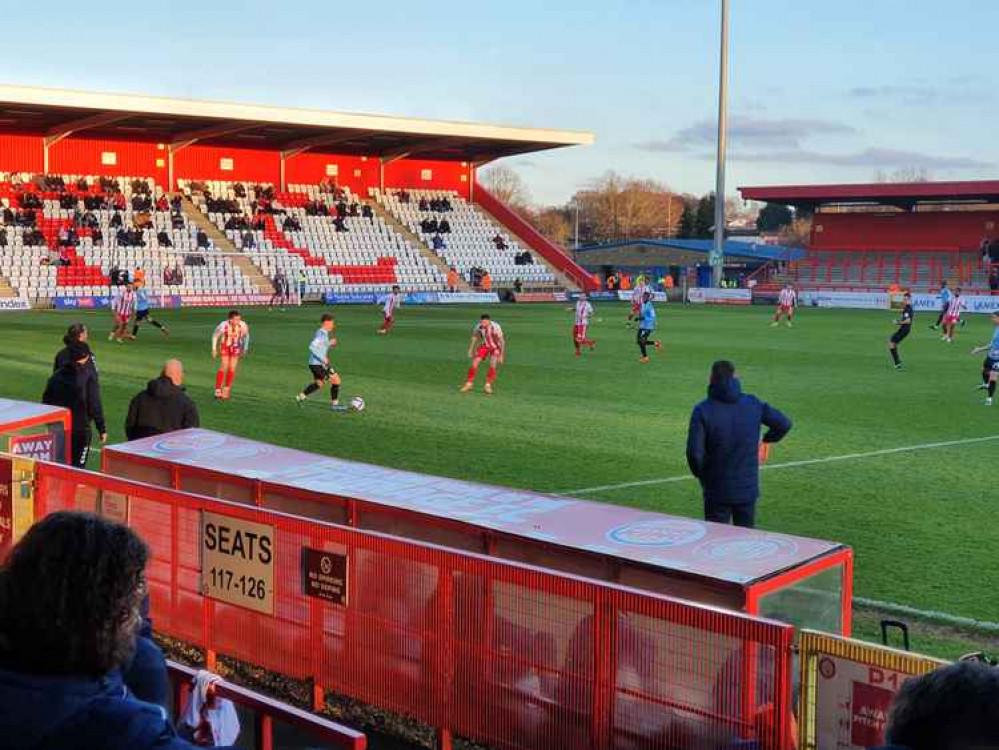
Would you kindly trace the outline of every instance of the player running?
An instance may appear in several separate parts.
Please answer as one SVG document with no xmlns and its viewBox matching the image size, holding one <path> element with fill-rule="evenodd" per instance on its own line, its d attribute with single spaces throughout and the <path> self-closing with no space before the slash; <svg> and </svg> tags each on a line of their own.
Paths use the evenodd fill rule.
<svg viewBox="0 0 999 750">
<path fill-rule="evenodd" d="M 497 374 L 498 365 L 505 362 L 506 343 L 502 329 L 498 323 L 492 321 L 488 314 L 483 314 L 479 322 L 473 329 L 468 355 L 472 360 L 466 382 L 460 389 L 463 394 L 472 390 L 474 382 L 480 363 L 488 357 L 490 361 L 490 367 L 488 371 L 484 390 L 485 394 L 493 394 L 492 386 Z"/>
<path fill-rule="evenodd" d="M 220 358 L 220 366 L 216 374 L 215 389 L 215 399 L 226 400 L 230 398 L 232 385 L 240 359 L 247 354 L 250 336 L 248 327 L 237 310 L 232 310 L 227 314 L 227 319 L 217 326 L 212 337 L 212 353 L 213 359 Z"/>
<path fill-rule="evenodd" d="M 151 317 L 150 304 L 147 291 L 144 284 L 136 284 L 137 288 L 135 293 L 136 299 L 136 308 L 135 317 L 132 328 L 132 340 L 137 337 L 140 323 L 147 321 L 152 325 L 160 330 L 164 336 L 169 336 L 169 329 L 155 319 Z"/>
<path fill-rule="evenodd" d="M 991 318 L 992 322 L 995 327 L 991 341 L 987 344 L 973 349 L 972 355 L 987 351 L 986 357 L 983 363 L 982 376 L 983 383 L 976 388 L 980 390 L 987 390 L 987 396 L 984 404 L 990 407 L 993 403 L 999 378 L 999 313 L 992 313 Z"/>
<path fill-rule="evenodd" d="M 962 289 L 959 287 L 955 289 L 953 297 L 951 298 L 943 319 L 943 326 L 944 334 L 941 340 L 952 344 L 955 329 L 961 321 L 961 315 L 965 308 L 965 304 L 961 295 Z"/>
<path fill-rule="evenodd" d="M 641 354 L 639 362 L 644 363 L 649 362 L 647 348 L 650 343 L 656 348 L 657 353 L 661 353 L 662 346 L 660 340 L 648 341 L 656 327 L 657 318 L 655 309 L 652 301 L 654 295 L 650 292 L 646 292 L 640 307 L 639 318 L 639 327 L 637 337 L 637 341 Z"/>
<path fill-rule="evenodd" d="M 128 333 L 128 324 L 136 308 L 136 297 L 133 284 L 127 284 L 123 289 L 119 296 L 112 301 L 112 309 L 114 324 L 113 329 L 109 335 L 109 341 L 116 341 L 122 344 L 124 339 L 134 340 L 135 336 Z"/>
<path fill-rule="evenodd" d="M 948 282 L 945 280 L 941 282 L 940 294 L 941 308 L 935 324 L 930 325 L 931 330 L 938 330 L 942 324 L 948 310 L 953 295 L 948 287 Z"/>
<path fill-rule="evenodd" d="M 330 386 L 331 398 L 331 406 L 336 410 L 342 410 L 338 400 L 341 382 L 341 378 L 335 369 L 331 366 L 329 358 L 329 349 L 337 345 L 337 339 L 331 337 L 331 333 L 335 328 L 335 323 L 331 314 L 323 314 L 320 319 L 320 326 L 316 331 L 309 346 L 308 367 L 314 379 L 296 397 L 296 401 L 301 404 L 313 393 L 319 390 L 328 382 Z"/>
<path fill-rule="evenodd" d="M 394 317 L 396 309 L 403 303 L 403 297 L 399 285 L 393 285 L 391 293 L 387 296 L 383 305 L 383 315 L 384 317 L 382 325 L 377 331 L 378 334 L 383 335 L 388 334 L 394 323 Z"/>
<path fill-rule="evenodd" d="M 796 291 L 791 283 L 786 283 L 783 289 L 780 291 L 778 299 L 778 306 L 775 312 L 771 327 L 775 327 L 779 326 L 781 316 L 786 315 L 788 328 L 793 327 L 793 320 L 794 310 L 797 305 L 797 295 Z"/>
<path fill-rule="evenodd" d="M 282 312 L 290 299 L 290 292 L 289 281 L 283 270 L 278 269 L 272 280 L 272 284 L 274 292 L 268 304 L 269 308 L 273 310 L 277 306 Z"/>
<path fill-rule="evenodd" d="M 633 328 L 633 322 L 639 319 L 641 314 L 641 309 L 645 296 L 649 289 L 644 276 L 640 274 L 635 281 L 635 285 L 630 298 L 631 306 L 631 310 L 627 320 L 627 327 Z"/>
<path fill-rule="evenodd" d="M 891 356 L 896 370 L 901 370 L 903 366 L 898 353 L 898 345 L 910 334 L 914 316 L 911 301 L 911 294 L 907 291 L 903 296 L 903 308 L 899 317 L 894 321 L 898 328 L 889 340 L 888 347 Z"/>
<path fill-rule="evenodd" d="M 575 349 L 575 357 L 581 357 L 581 346 L 587 346 L 592 351 L 595 346 L 595 341 L 587 338 L 587 332 L 590 318 L 593 314 L 593 308 L 586 294 L 581 293 L 575 307 L 575 320 L 573 332 L 573 338 Z"/>
</svg>

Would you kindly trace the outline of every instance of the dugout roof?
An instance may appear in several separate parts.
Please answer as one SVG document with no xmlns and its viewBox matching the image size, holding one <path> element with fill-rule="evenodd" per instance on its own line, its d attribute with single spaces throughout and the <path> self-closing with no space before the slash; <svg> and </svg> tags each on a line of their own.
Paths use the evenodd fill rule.
<svg viewBox="0 0 999 750">
<path fill-rule="evenodd" d="M 508 156 L 574 145 L 590 145 L 595 139 L 589 132 L 516 127 L 248 104 L 0 85 L 0 130 L 57 138 L 84 131 L 88 137 L 153 141 L 169 144 L 197 143 L 293 152 L 308 149 L 343 154 L 390 158 L 410 156 L 433 160 L 483 162 Z"/>
<path fill-rule="evenodd" d="M 0 398 L 0 426 L 26 422 L 55 421 L 60 421 L 67 410 L 59 407 L 3 398 Z"/>
<path fill-rule="evenodd" d="M 921 203 L 999 203 L 999 181 L 969 181 L 894 183 L 838 184 L 803 186 L 798 185 L 738 188 L 744 200 L 752 200 L 786 205 L 813 210 L 822 205 L 889 205 L 910 209 Z"/>
</svg>

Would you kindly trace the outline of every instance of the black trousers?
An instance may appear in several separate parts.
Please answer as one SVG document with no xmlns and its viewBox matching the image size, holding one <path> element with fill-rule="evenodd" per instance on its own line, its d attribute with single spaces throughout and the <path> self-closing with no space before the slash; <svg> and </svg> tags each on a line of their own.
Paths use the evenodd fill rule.
<svg viewBox="0 0 999 750">
<path fill-rule="evenodd" d="M 72 467 L 85 468 L 89 453 L 89 449 L 92 438 L 92 434 L 90 430 L 74 431 L 70 432 L 71 454 Z"/>
<path fill-rule="evenodd" d="M 727 524 L 732 523 L 736 526 L 746 528 L 755 528 L 755 503 L 728 504 L 724 503 L 710 503 L 706 501 L 704 505 L 704 515 L 706 521 Z"/>
<path fill-rule="evenodd" d="M 944 317 L 949 306 L 949 303 L 943 303 L 942 307 L 935 325 L 939 327 L 942 323 Z"/>
<path fill-rule="evenodd" d="M 640 349 L 642 358 L 647 356 L 647 347 L 649 344 L 649 338 L 653 332 L 651 329 L 639 329 L 637 336 L 637 343 Z"/>
</svg>

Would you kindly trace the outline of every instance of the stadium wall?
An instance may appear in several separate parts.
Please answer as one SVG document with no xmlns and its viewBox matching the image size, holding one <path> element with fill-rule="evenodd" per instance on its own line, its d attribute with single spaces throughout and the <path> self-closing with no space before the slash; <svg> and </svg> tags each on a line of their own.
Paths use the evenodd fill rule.
<svg viewBox="0 0 999 750">
<path fill-rule="evenodd" d="M 335 165 L 337 173 L 335 177 L 339 185 L 347 187 L 363 197 L 367 197 L 367 188 L 379 186 L 379 159 L 370 157 L 308 152 L 286 159 L 285 174 L 286 184 L 317 184 L 321 181 L 330 177 L 327 171 L 328 166 Z"/>
<path fill-rule="evenodd" d="M 49 172 L 59 174 L 70 174 L 143 177 L 155 177 L 157 184 L 166 186 L 168 178 L 166 145 L 148 142 L 67 137 L 49 148 Z"/>
<path fill-rule="evenodd" d="M 4 133 L 0 135 L 0 171 L 7 172 L 18 172 L 22 171 L 35 172 L 42 171 L 44 167 L 43 138 L 39 136 Z"/>
<path fill-rule="evenodd" d="M 999 211 L 936 211 L 932 212 L 886 213 L 819 213 L 814 216 L 811 237 L 811 250 L 872 251 L 876 250 L 937 251 L 977 251 L 983 237 L 996 237 L 999 233 Z"/>
<path fill-rule="evenodd" d="M 403 159 L 389 164 L 385 167 L 385 188 L 390 189 L 400 188 L 417 189 L 453 190 L 466 200 L 471 199 L 471 166 L 466 162 L 445 162 L 414 159 Z M 424 170 L 429 170 L 431 178 L 425 179 Z"/>
<path fill-rule="evenodd" d="M 250 149 L 222 146 L 211 146 L 195 144 L 176 153 L 174 157 L 174 173 L 177 178 L 228 181 L 280 183 L 280 152 L 260 149 Z M 222 159 L 231 159 L 231 169 L 222 169 Z"/>
</svg>

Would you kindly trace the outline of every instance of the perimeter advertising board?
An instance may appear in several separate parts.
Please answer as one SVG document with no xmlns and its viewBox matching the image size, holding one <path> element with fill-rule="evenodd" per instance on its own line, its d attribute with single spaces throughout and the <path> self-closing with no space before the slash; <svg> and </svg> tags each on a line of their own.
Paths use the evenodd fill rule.
<svg viewBox="0 0 999 750">
<path fill-rule="evenodd" d="M 688 290 L 688 301 L 693 304 L 749 305 L 752 301 L 752 291 L 748 289 L 714 288 L 693 287 Z"/>
</svg>

